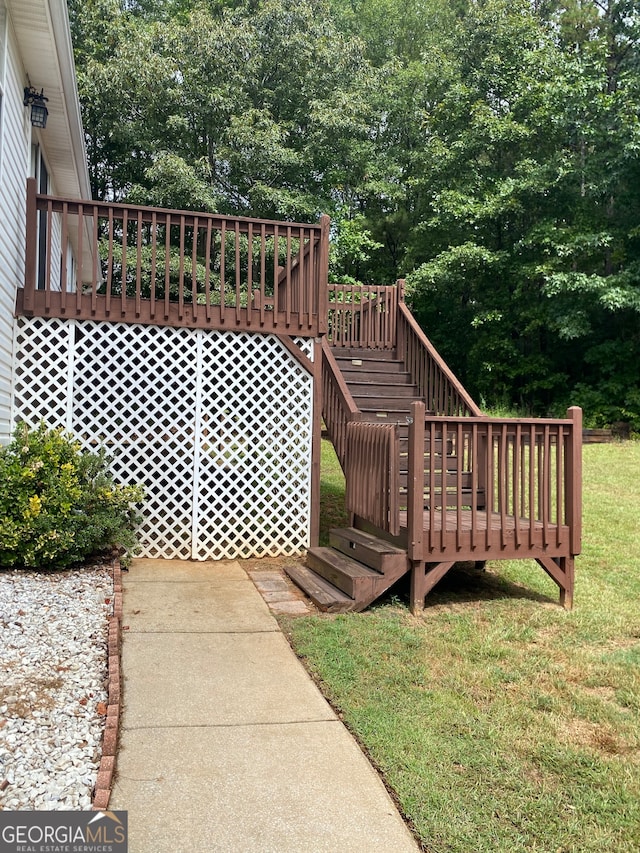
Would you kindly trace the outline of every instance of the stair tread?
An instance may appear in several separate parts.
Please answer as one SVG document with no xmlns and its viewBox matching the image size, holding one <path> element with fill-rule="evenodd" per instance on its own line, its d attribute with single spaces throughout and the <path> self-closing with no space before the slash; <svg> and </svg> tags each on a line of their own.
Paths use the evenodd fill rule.
<svg viewBox="0 0 640 853">
<path fill-rule="evenodd" d="M 410 415 L 411 408 L 403 408 L 368 407 L 360 406 L 359 409 L 362 413 L 370 417 L 374 416 L 377 419 L 387 419 L 391 422 L 396 417 L 400 417 L 405 418 Z"/>
<path fill-rule="evenodd" d="M 352 558 L 330 547 L 321 547 L 308 548 L 307 553 L 338 569 L 344 574 L 352 578 L 377 578 L 381 575 L 376 571 L 368 567 Z"/>
<path fill-rule="evenodd" d="M 360 393 L 351 393 L 356 404 L 361 403 L 360 409 L 367 408 L 370 410 L 374 407 L 376 412 L 380 411 L 395 411 L 400 408 L 404 409 L 412 404 L 414 397 L 401 397 L 403 396 L 393 397 L 383 396 L 379 394 L 375 395 L 368 395 Z"/>
<path fill-rule="evenodd" d="M 395 389 L 401 389 L 401 393 L 407 393 L 417 388 L 416 384 L 405 383 L 399 384 L 396 376 L 392 374 L 369 374 L 366 379 L 361 379 L 355 380 L 347 377 L 347 385 L 351 388 L 367 390 L 373 387 L 379 387 Z M 381 381 L 388 377 L 388 381 Z M 421 395 L 416 394 L 417 398 Z"/>
<path fill-rule="evenodd" d="M 332 528 L 330 532 L 342 538 L 347 538 L 371 549 L 381 554 L 394 554 L 403 555 L 406 553 L 403 549 L 399 548 L 384 540 L 362 531 L 360 531 L 355 528 L 350 527 L 348 528 Z"/>
<path fill-rule="evenodd" d="M 329 612 L 345 612 L 352 609 L 356 603 L 353 599 L 316 573 L 311 569 L 301 565 L 285 566 L 285 571 L 298 587 L 302 589 L 320 609 Z"/>
<path fill-rule="evenodd" d="M 348 359 L 337 357 L 336 360 L 338 364 L 347 375 L 351 373 L 363 373 L 370 376 L 373 372 L 369 369 L 373 366 L 383 368 L 375 374 L 394 376 L 406 376 L 410 375 L 403 362 L 398 360 L 388 360 Z"/>
<path fill-rule="evenodd" d="M 362 358 L 366 360 L 378 360 L 401 361 L 402 359 L 398 358 L 396 351 L 392 349 L 370 349 L 363 347 L 356 348 L 340 347 L 332 347 L 331 350 L 335 358 Z"/>
<path fill-rule="evenodd" d="M 331 348 L 333 354 L 335 358 L 361 358 L 367 360 L 378 360 L 401 361 L 396 356 L 396 349 L 371 349 L 364 347 L 338 347 Z"/>
<path fill-rule="evenodd" d="M 349 388 L 360 389 L 367 391 L 378 388 L 383 389 L 381 393 L 385 393 L 387 389 L 403 394 L 413 391 L 417 399 L 421 397 L 415 384 L 408 381 L 396 381 L 393 374 L 372 373 L 364 379 L 352 380 L 347 373 L 342 373 Z M 397 374 L 398 379 L 404 379 L 401 375 Z"/>
<path fill-rule="evenodd" d="M 415 399 L 419 399 L 419 395 L 412 393 L 389 393 L 386 389 L 383 391 L 358 387 L 357 388 L 349 384 L 348 387 L 354 399 L 361 399 L 367 401 L 384 400 L 393 402 L 394 406 L 396 402 L 401 404 L 405 401 L 411 402 Z M 389 389 L 397 390 L 393 386 L 389 386 Z"/>
<path fill-rule="evenodd" d="M 372 375 L 389 376 L 400 376 L 407 375 L 407 371 L 403 370 L 403 362 L 378 361 L 376 362 L 362 359 L 352 360 L 338 359 L 337 362 L 343 373 L 348 377 L 350 373 L 365 372 Z"/>
<path fill-rule="evenodd" d="M 351 364 L 355 366 L 355 362 L 369 365 L 373 363 L 382 364 L 386 366 L 393 365 L 404 365 L 403 361 L 400 359 L 388 357 L 389 358 L 383 358 L 375 356 L 367 356 L 363 354 L 348 355 L 340 354 L 334 354 L 335 360 L 339 363 Z"/>
</svg>

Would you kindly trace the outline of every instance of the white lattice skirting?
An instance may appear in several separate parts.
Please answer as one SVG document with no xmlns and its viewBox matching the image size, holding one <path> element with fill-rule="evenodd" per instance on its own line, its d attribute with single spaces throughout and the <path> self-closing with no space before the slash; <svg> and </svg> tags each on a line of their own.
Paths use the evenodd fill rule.
<svg viewBox="0 0 640 853">
<path fill-rule="evenodd" d="M 147 497 L 139 534 L 144 556 L 198 560 L 294 554 L 308 546 L 311 494 L 311 461 L 313 406 L 313 379 L 276 337 L 253 334 L 38 318 L 16 320 L 13 420 L 66 428 L 88 448 L 104 444 L 113 458 L 112 470 L 119 483 L 144 483 Z M 312 359 L 313 341 L 297 341 L 302 350 Z"/>
</svg>

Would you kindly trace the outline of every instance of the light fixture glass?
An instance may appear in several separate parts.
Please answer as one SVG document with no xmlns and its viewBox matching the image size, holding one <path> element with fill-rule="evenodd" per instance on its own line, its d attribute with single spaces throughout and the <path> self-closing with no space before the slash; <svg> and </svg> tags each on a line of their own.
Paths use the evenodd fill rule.
<svg viewBox="0 0 640 853">
<path fill-rule="evenodd" d="M 48 100 L 44 95 L 43 89 L 39 92 L 34 88 L 30 86 L 24 89 L 24 106 L 31 106 L 31 125 L 38 128 L 46 128 L 48 114 L 48 110 L 45 104 Z"/>
</svg>

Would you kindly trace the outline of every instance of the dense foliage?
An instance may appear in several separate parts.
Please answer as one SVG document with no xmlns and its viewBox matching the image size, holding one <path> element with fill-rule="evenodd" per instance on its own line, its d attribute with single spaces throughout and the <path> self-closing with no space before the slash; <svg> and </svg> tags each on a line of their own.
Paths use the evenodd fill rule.
<svg viewBox="0 0 640 853">
<path fill-rule="evenodd" d="M 0 448 L 0 567 L 49 569 L 62 568 L 81 562 L 90 556 L 113 547 L 135 550 L 136 540 L 133 530 L 139 519 L 133 506 L 143 498 L 141 487 L 115 485 L 108 471 L 108 460 L 103 451 L 96 453 L 83 452 L 78 442 L 60 431 L 47 429 L 44 425 L 30 431 L 25 424 L 19 424 L 10 445 Z"/>
<path fill-rule="evenodd" d="M 278 218 L 309 219 L 328 212 L 333 221 L 332 276 L 385 284 L 406 276 L 414 309 L 425 329 L 473 393 L 490 405 L 505 405 L 540 414 L 562 411 L 568 403 L 582 404 L 592 425 L 624 420 L 640 429 L 640 101 L 640 8 L 628 0 L 276 0 L 69 0 L 93 189 L 97 197 Z"/>
</svg>

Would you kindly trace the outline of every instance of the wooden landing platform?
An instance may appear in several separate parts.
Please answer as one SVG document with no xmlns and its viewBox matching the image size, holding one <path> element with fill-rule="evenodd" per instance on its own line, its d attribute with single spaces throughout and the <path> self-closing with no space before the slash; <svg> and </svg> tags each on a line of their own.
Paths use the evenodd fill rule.
<svg viewBox="0 0 640 853">
<path fill-rule="evenodd" d="M 456 561 L 537 557 L 543 554 L 553 557 L 570 556 L 570 529 L 567 525 L 545 524 L 527 518 L 468 509 L 441 511 L 435 508 L 433 512 L 425 511 L 423 518 L 423 550 L 426 560 L 450 558 Z M 406 544 L 407 530 L 407 511 L 400 511 L 401 538 Z"/>
</svg>

